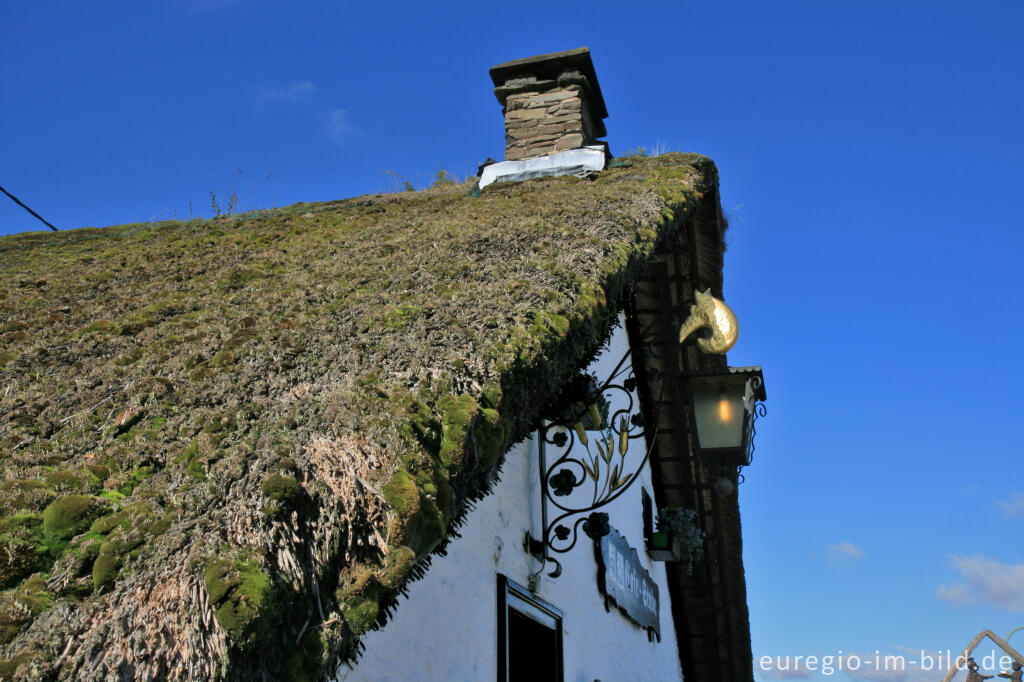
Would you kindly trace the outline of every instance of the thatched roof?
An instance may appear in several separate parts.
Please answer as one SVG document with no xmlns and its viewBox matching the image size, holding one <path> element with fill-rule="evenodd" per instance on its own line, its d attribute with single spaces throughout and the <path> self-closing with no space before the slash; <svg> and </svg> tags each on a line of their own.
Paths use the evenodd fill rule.
<svg viewBox="0 0 1024 682">
<path fill-rule="evenodd" d="M 560 178 L 489 187 L 476 197 L 467 185 L 290 207 L 223 218 L 0 237 L 0 579 L 0 677 L 20 679 L 120 678 L 177 679 L 316 679 L 325 665 L 356 654 L 359 635 L 385 620 L 396 596 L 444 545 L 470 504 L 487 493 L 508 445 L 526 436 L 566 383 L 604 342 L 639 270 L 718 181 L 712 162 L 698 155 L 671 154 L 606 170 L 595 180 Z"/>
</svg>

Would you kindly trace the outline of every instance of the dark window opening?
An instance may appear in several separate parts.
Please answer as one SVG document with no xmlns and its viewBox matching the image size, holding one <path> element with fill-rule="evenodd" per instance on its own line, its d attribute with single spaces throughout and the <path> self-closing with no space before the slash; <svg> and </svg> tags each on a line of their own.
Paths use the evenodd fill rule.
<svg viewBox="0 0 1024 682">
<path fill-rule="evenodd" d="M 499 637 L 498 676 L 499 682 L 562 682 L 562 619 L 561 612 L 533 595 L 525 588 L 498 575 L 498 605 Z"/>
</svg>

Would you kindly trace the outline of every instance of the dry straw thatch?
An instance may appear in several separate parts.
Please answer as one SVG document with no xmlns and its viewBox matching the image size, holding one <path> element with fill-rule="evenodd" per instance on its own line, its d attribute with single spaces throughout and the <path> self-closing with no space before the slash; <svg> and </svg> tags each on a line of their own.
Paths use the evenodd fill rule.
<svg viewBox="0 0 1024 682">
<path fill-rule="evenodd" d="M 563 178 L 493 186 L 474 197 L 461 185 L 409 194 L 375 196 L 206 220 L 0 237 L 0 677 L 18 679 L 315 679 L 337 661 L 357 655 L 359 635 L 384 622 L 396 597 L 442 548 L 470 505 L 488 492 L 508 445 L 526 436 L 562 386 L 598 350 L 655 243 L 673 232 L 717 180 L 714 166 L 703 156 L 671 154 L 607 170 L 595 180 Z"/>
</svg>

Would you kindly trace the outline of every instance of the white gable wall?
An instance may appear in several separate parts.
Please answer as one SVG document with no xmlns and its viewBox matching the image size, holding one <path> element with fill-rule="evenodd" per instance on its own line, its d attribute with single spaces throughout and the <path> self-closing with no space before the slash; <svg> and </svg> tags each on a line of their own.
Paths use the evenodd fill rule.
<svg viewBox="0 0 1024 682">
<path fill-rule="evenodd" d="M 392 620 L 382 629 L 364 635 L 365 652 L 352 667 L 342 664 L 335 680 L 347 682 L 379 682 L 414 680 L 479 681 L 496 680 L 498 648 L 497 577 L 499 573 L 526 587 L 531 573 L 536 573 L 540 563 L 522 549 L 525 532 L 540 536 L 540 499 L 537 443 L 535 437 L 509 450 L 495 490 L 469 514 L 458 538 L 449 543 L 446 557 L 434 557 L 426 577 L 409 585 L 409 596 L 399 600 Z M 607 682 L 682 679 L 663 563 L 649 561 L 644 550 L 641 486 L 652 492 L 649 465 L 640 477 L 626 493 L 601 510 L 609 513 L 611 523 L 637 551 L 659 589 L 661 642 L 649 642 L 647 634 L 613 606 L 608 612 L 598 588 L 598 569 L 591 540 L 581 532 L 578 543 L 569 553 L 556 555 L 563 567 L 561 578 L 548 578 L 549 563 L 537 586 L 537 596 L 563 612 L 564 681 L 569 682 Z M 621 322 L 608 347 L 590 368 L 603 382 L 629 347 Z M 639 439 L 630 442 L 629 458 L 639 462 L 646 444 Z M 561 452 L 549 444 L 546 454 L 549 465 Z M 621 404 L 616 396 L 610 394 L 613 412 Z M 549 504 L 549 521 L 556 516 Z"/>
</svg>

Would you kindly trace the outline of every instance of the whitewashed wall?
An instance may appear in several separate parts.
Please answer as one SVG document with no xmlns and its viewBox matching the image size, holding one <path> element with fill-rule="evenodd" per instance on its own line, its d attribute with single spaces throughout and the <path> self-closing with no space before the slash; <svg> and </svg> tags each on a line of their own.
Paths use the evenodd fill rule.
<svg viewBox="0 0 1024 682">
<path fill-rule="evenodd" d="M 393 618 L 383 629 L 364 636 L 365 653 L 353 667 L 342 665 L 335 679 L 346 682 L 379 682 L 412 680 L 479 681 L 497 679 L 497 576 L 498 572 L 525 587 L 540 563 L 523 551 L 523 537 L 528 530 L 540 537 L 540 500 L 537 444 L 533 438 L 508 452 L 501 476 L 492 493 L 471 512 L 458 537 L 449 544 L 447 557 L 435 557 L 426 577 L 410 585 L 408 597 L 400 600 Z M 637 551 L 659 587 L 661 642 L 649 642 L 647 634 L 613 607 L 608 613 L 598 589 L 597 568 L 591 541 L 583 534 L 573 551 L 559 556 L 564 570 L 557 580 L 542 574 L 536 594 L 563 612 L 564 681 L 568 682 L 614 682 L 636 680 L 682 680 L 664 565 L 649 561 L 643 549 L 641 486 L 652 492 L 649 467 L 627 492 L 604 509 L 610 516 L 610 522 Z M 625 353 L 629 345 L 621 322 L 609 345 L 590 369 L 603 381 Z M 628 458 L 638 462 L 647 444 L 631 440 Z M 556 448 L 547 446 L 548 463 L 558 456 Z"/>
</svg>

